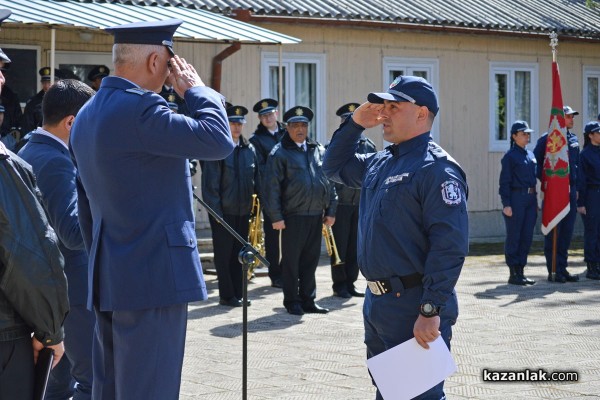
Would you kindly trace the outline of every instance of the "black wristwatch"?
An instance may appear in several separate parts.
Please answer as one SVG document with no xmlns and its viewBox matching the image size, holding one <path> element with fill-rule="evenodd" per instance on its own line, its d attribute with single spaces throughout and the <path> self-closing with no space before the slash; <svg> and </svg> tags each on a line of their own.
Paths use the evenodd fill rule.
<svg viewBox="0 0 600 400">
<path fill-rule="evenodd" d="M 421 315 L 427 318 L 430 318 L 439 315 L 440 307 L 434 305 L 434 304 L 430 302 L 426 302 L 422 304 L 421 303 L 419 311 Z"/>
</svg>

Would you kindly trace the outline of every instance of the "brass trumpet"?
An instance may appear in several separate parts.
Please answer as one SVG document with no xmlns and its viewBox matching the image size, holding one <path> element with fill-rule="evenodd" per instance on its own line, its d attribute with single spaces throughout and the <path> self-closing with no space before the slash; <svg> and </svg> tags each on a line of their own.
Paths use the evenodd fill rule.
<svg viewBox="0 0 600 400">
<path fill-rule="evenodd" d="M 331 266 L 339 266 L 345 263 L 340 259 L 338 250 L 336 245 L 335 240 L 332 229 L 329 225 L 323 224 L 322 229 L 322 234 L 325 240 L 327 252 L 329 256 L 333 256 L 334 260 Z"/>
<path fill-rule="evenodd" d="M 264 258 L 265 252 L 265 247 L 263 229 L 263 220 L 261 212 L 260 201 L 255 193 L 252 196 L 252 207 L 249 222 L 249 228 L 248 241 Z M 248 269 L 248 280 L 252 279 L 255 268 L 259 262 L 255 261 Z"/>
</svg>

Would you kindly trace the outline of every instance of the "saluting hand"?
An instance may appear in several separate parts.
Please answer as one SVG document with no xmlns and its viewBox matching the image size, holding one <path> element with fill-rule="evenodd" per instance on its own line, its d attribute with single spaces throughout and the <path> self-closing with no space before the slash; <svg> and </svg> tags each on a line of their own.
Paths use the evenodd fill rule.
<svg viewBox="0 0 600 400">
<path fill-rule="evenodd" d="M 192 65 L 187 63 L 186 60 L 176 55 L 170 59 L 171 68 L 171 72 L 167 79 L 167 81 L 171 84 L 178 95 L 183 98 L 186 91 L 192 87 L 201 86 L 205 86 L 205 85 Z"/>
<path fill-rule="evenodd" d="M 353 121 L 359 125 L 366 129 L 374 127 L 381 124 L 383 120 L 379 118 L 380 114 L 380 111 L 384 108 L 384 104 L 377 104 L 366 102 L 359 107 L 355 110 L 352 116 Z"/>
</svg>

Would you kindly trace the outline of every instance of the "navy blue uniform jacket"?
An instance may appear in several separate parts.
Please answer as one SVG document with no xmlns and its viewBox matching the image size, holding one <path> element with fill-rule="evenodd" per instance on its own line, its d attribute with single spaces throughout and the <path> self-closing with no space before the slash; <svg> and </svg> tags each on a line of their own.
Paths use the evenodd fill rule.
<svg viewBox="0 0 600 400">
<path fill-rule="evenodd" d="M 197 248 L 192 198 L 192 186 L 188 159 L 218 160 L 228 156 L 233 148 L 227 117 L 219 94 L 208 87 L 195 87 L 186 91 L 185 99 L 190 111 L 190 117 L 171 112 L 165 100 L 157 94 L 138 88 L 131 82 L 116 76 L 103 78 L 99 91 L 78 113 L 71 133 L 70 148 L 79 173 L 78 186 L 79 218 L 85 244 L 89 254 L 88 294 L 88 308 L 92 307 L 92 288 L 94 273 L 98 273 L 98 297 L 100 311 L 135 310 L 160 307 L 205 299 L 207 295 Z"/>
<path fill-rule="evenodd" d="M 71 305 L 81 306 L 86 304 L 87 298 L 87 270 L 88 258 L 85 250 L 78 219 L 76 181 L 76 170 L 66 147 L 53 138 L 40 134 L 34 133 L 28 143 L 20 150 L 19 155 L 32 166 L 39 187 L 42 194 L 43 205 L 51 225 L 54 229 L 59 239 L 59 248 L 65 259 L 65 271 L 68 281 L 69 300 Z"/>
<path fill-rule="evenodd" d="M 423 301 L 429 301 L 442 307 L 452 294 L 468 251 L 468 218 L 466 204 L 467 190 L 465 174 L 459 166 L 447 153 L 431 140 L 429 131 L 397 145 L 389 146 L 380 152 L 363 155 L 356 152 L 360 136 L 364 129 L 349 117 L 335 133 L 328 147 L 322 168 L 330 179 L 353 187 L 362 187 L 359 209 L 358 248 L 358 261 L 361 272 L 369 280 L 376 280 L 419 273 L 423 275 Z"/>
</svg>

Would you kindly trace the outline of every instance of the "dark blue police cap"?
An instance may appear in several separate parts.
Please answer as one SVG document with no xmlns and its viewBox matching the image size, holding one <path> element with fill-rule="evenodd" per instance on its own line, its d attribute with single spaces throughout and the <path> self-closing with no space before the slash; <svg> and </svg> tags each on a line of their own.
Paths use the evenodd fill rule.
<svg viewBox="0 0 600 400">
<path fill-rule="evenodd" d="M 522 131 L 528 133 L 534 132 L 533 131 L 533 130 L 529 128 L 528 124 L 526 121 L 518 120 L 512 124 L 511 129 L 511 135 L 515 134 L 518 132 Z"/>
<path fill-rule="evenodd" d="M 297 106 L 286 111 L 283 117 L 284 122 L 288 123 L 297 122 L 301 122 L 308 123 L 313 119 L 314 115 L 313 111 L 309 107 Z"/>
<path fill-rule="evenodd" d="M 384 100 L 402 102 L 408 102 L 420 106 L 425 106 L 435 115 L 437 115 L 439 108 L 437 96 L 431 84 L 421 77 L 411 76 L 404 76 L 400 75 L 391 83 L 387 92 L 383 93 L 369 93 L 367 98 L 370 103 L 382 104 Z"/>
<path fill-rule="evenodd" d="M 39 73 L 41 82 L 49 82 L 51 79 L 51 71 L 50 67 L 43 67 L 38 71 Z"/>
<path fill-rule="evenodd" d="M 226 109 L 227 116 L 229 121 L 232 122 L 242 123 L 246 123 L 245 115 L 249 112 L 248 111 L 245 107 L 236 105 L 237 106 L 231 106 Z"/>
<path fill-rule="evenodd" d="M 587 135 L 591 133 L 600 132 L 600 123 L 597 121 L 589 121 L 585 126 L 584 131 L 584 135 Z"/>
<path fill-rule="evenodd" d="M 569 106 L 568 105 L 564 105 L 563 110 L 564 114 L 567 115 L 579 115 L 579 112 L 574 110 Z"/>
<path fill-rule="evenodd" d="M 170 20 L 143 22 L 137 22 L 106 28 L 104 30 L 114 35 L 114 44 L 135 44 L 162 45 L 166 46 L 172 56 L 174 56 L 174 52 L 172 48 L 173 44 L 173 34 L 183 22 L 181 19 L 168 19 Z"/>
<path fill-rule="evenodd" d="M 342 106 L 336 111 L 336 115 L 340 117 L 344 118 L 353 113 L 354 113 L 355 109 L 359 107 L 361 105 L 358 103 L 349 103 Z"/>
<path fill-rule="evenodd" d="M 110 74 L 110 70 L 107 66 L 103 65 L 99 65 L 99 66 L 94 67 L 90 72 L 87 77 L 89 81 L 93 81 L 97 78 L 103 78 L 109 75 Z"/>
<path fill-rule="evenodd" d="M 270 98 L 266 98 L 259 101 L 254 105 L 253 110 L 255 112 L 256 112 L 260 115 L 267 114 L 267 113 L 275 111 L 278 105 L 278 101 Z"/>
</svg>

